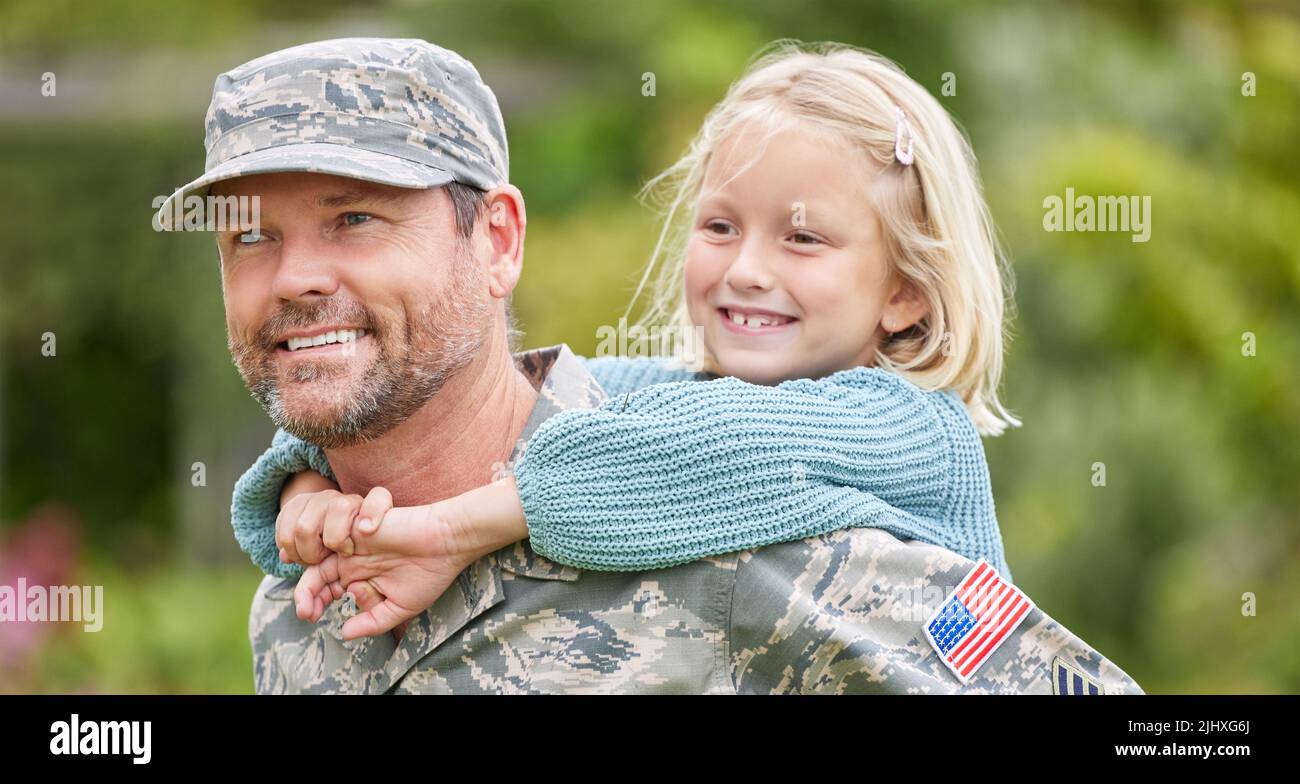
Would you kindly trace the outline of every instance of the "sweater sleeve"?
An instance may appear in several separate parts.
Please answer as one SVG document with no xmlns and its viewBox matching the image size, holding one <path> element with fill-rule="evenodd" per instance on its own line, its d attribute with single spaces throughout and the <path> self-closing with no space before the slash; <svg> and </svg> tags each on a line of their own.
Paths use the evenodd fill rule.
<svg viewBox="0 0 1300 784">
<path fill-rule="evenodd" d="M 610 397 L 620 396 L 654 384 L 678 381 L 704 380 L 711 377 L 705 374 L 698 374 L 681 365 L 667 361 L 654 359 L 610 357 L 582 358 L 587 369 Z"/>
<path fill-rule="evenodd" d="M 712 555 L 800 539 L 847 527 L 879 527 L 903 538 L 931 542 L 972 558 L 984 557 L 1007 574 L 979 436 L 955 394 L 923 391 L 901 378 L 879 369 L 855 368 L 818 380 L 793 380 L 771 387 L 748 384 L 735 378 L 657 384 L 610 400 L 598 408 L 565 411 L 542 423 L 517 463 L 515 474 L 534 550 L 554 560 L 592 570 L 633 571 L 666 567 Z"/>
<path fill-rule="evenodd" d="M 324 452 L 319 447 L 279 429 L 273 438 L 272 445 L 236 482 L 232 500 L 231 519 L 236 538 L 241 548 L 264 573 L 278 577 L 295 579 L 302 574 L 303 566 L 296 564 L 281 563 L 275 539 L 275 525 L 280 509 L 280 497 L 285 481 L 294 474 L 306 470 L 315 470 L 333 481 L 334 477 Z"/>
</svg>

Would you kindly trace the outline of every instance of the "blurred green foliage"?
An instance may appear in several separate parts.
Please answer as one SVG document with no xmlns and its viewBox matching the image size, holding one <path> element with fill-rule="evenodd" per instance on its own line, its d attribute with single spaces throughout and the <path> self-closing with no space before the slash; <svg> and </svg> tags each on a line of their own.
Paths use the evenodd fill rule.
<svg viewBox="0 0 1300 784">
<path fill-rule="evenodd" d="M 21 674 L 21 680 L 8 684 L 0 672 L 0 692 L 47 693 L 246 693 L 252 690 L 251 654 L 248 643 L 248 611 L 260 577 L 246 569 L 200 567 L 132 571 L 115 564 L 98 563 L 85 572 L 105 588 L 105 619 L 100 632 L 84 632 L 78 624 L 54 624 L 55 633 Z"/>
<path fill-rule="evenodd" d="M 0 3 L 0 63 L 37 92 L 40 74 L 171 53 L 173 63 L 213 62 L 210 72 L 155 70 L 139 77 L 139 89 L 203 94 L 187 113 L 0 113 L 3 437 L 0 520 L 13 527 L 42 502 L 59 499 L 77 510 L 90 551 L 81 579 L 106 586 L 109 621 L 100 635 L 61 635 L 23 677 L 0 691 L 249 691 L 251 686 L 245 615 L 258 575 L 235 551 L 222 524 L 231 483 L 270 438 L 270 424 L 243 391 L 225 348 L 221 295 L 211 237 L 156 234 L 149 228 L 150 202 L 202 170 L 202 108 L 217 70 L 301 41 L 348 35 L 422 36 L 469 56 L 502 98 L 511 141 L 512 179 L 526 194 L 530 217 L 525 274 L 514 302 L 531 346 L 567 342 L 581 353 L 595 349 L 595 328 L 622 315 L 654 238 L 654 218 L 633 199 L 640 184 L 673 159 L 758 46 L 779 37 L 850 42 L 889 55 L 938 96 L 945 71 L 956 75 L 957 95 L 941 97 L 972 136 L 991 206 L 1017 272 L 1017 304 L 1004 398 L 1026 425 L 986 444 L 1000 519 L 1016 579 L 1044 609 L 1125 668 L 1149 691 L 1300 691 L 1300 619 L 1290 603 L 1300 590 L 1300 195 L 1300 60 L 1297 16 L 1269 5 L 1145 3 L 867 3 L 675 0 L 660 2 L 333 2 L 176 4 L 153 0 L 92 4 L 44 1 Z M 1133 244 L 1127 234 L 1045 233 L 1042 200 L 1069 187 L 1082 194 L 1150 194 L 1152 240 Z M 206 487 L 189 482 L 195 459 L 210 465 Z M 57 358 L 39 353 L 45 331 L 57 334 Z M 1245 71 L 1256 74 L 1258 95 L 1240 94 Z M 640 94 L 645 72 L 656 74 L 656 96 Z M 1257 357 L 1241 354 L 1246 331 L 1257 339 Z M 1256 595 L 1257 617 L 1241 613 L 1246 593 Z M 1092 485 L 1095 462 L 1105 463 L 1106 486 Z"/>
</svg>

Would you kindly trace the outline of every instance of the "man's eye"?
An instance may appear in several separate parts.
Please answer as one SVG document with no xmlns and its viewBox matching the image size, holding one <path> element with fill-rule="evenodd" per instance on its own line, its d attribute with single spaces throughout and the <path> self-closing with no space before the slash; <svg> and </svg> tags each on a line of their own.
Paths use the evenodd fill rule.
<svg viewBox="0 0 1300 784">
<path fill-rule="evenodd" d="M 347 225 L 358 225 L 365 222 L 368 222 L 372 216 L 364 213 L 348 213 L 344 215 L 344 220 Z"/>
<path fill-rule="evenodd" d="M 265 237 L 258 232 L 253 231 L 243 233 L 238 236 L 238 243 L 246 245 L 257 244 Z"/>
</svg>

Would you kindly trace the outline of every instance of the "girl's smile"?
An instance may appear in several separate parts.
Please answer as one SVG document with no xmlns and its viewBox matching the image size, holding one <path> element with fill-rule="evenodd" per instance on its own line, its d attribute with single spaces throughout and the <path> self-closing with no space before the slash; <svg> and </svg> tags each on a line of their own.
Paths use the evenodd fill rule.
<svg viewBox="0 0 1300 784">
<path fill-rule="evenodd" d="M 687 305 L 694 324 L 703 326 L 705 341 L 719 372 L 759 384 L 772 384 L 792 378 L 819 377 L 844 369 L 873 364 L 876 348 L 887 333 L 907 328 L 924 315 L 891 274 L 881 228 L 868 200 L 867 185 L 875 171 L 862 153 L 798 124 L 774 134 L 750 125 L 720 144 L 708 165 L 688 247 L 685 273 Z"/>
<path fill-rule="evenodd" d="M 724 306 L 716 310 L 723 320 L 723 325 L 729 330 L 740 335 L 788 337 L 794 333 L 794 326 L 798 319 L 792 316 L 776 313 L 772 311 L 738 306 Z"/>
</svg>

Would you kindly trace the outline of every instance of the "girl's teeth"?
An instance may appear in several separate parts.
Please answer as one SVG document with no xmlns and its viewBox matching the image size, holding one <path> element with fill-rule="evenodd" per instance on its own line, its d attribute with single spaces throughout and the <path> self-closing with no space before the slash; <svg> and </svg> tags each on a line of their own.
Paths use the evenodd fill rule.
<svg viewBox="0 0 1300 784">
<path fill-rule="evenodd" d="M 748 315 L 728 310 L 726 315 L 733 323 L 751 328 L 757 328 L 769 326 L 777 326 L 786 323 L 786 320 L 777 318 L 758 315 Z"/>
</svg>

